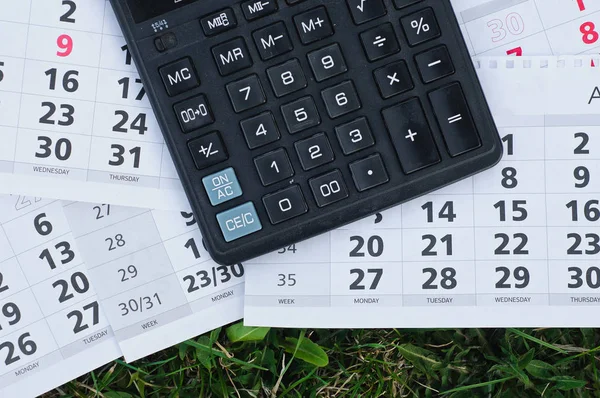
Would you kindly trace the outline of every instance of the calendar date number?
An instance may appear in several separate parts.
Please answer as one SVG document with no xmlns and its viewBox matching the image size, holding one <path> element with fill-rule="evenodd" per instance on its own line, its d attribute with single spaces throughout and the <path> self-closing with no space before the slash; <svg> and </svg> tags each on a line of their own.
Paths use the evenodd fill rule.
<svg viewBox="0 0 600 398">
<path fill-rule="evenodd" d="M 457 274 L 457 270 L 451 267 L 447 267 L 442 269 L 439 273 L 435 268 L 425 268 L 421 271 L 426 275 L 430 275 L 426 281 L 422 286 L 422 290 L 438 290 L 440 287 L 445 290 L 450 290 L 454 289 L 459 285 L 456 278 Z"/>
<path fill-rule="evenodd" d="M 0 351 L 4 351 L 6 348 L 6 357 L 4 361 L 5 365 L 7 366 L 17 362 L 22 359 L 20 355 L 29 356 L 34 354 L 37 350 L 37 346 L 35 342 L 31 338 L 30 340 L 31 334 L 29 333 L 23 333 L 17 340 L 16 342 L 6 341 L 0 344 Z M 21 355 L 17 354 L 17 350 L 18 350 Z"/>
<path fill-rule="evenodd" d="M 85 314 L 90 313 L 92 314 L 92 326 L 99 324 L 99 306 L 97 301 L 93 302 L 83 306 L 81 310 L 74 310 L 68 313 L 67 316 L 68 319 L 75 319 L 75 324 L 73 328 L 73 333 L 77 334 L 89 328 L 89 323 L 84 323 Z"/>
<path fill-rule="evenodd" d="M 365 270 L 357 268 L 350 270 L 350 274 L 356 278 L 353 283 L 351 283 L 349 288 L 353 291 L 362 290 L 376 290 L 383 276 L 384 272 L 383 268 L 371 269 Z"/>
<path fill-rule="evenodd" d="M 68 281 L 64 279 L 58 279 L 57 281 L 53 282 L 52 287 L 59 290 L 59 294 L 58 301 L 61 303 L 68 301 L 74 298 L 75 293 L 80 294 L 84 294 L 88 292 L 90 288 L 90 284 L 85 274 L 81 272 L 74 272 Z"/>
<path fill-rule="evenodd" d="M 39 143 L 39 152 L 34 153 L 36 158 L 46 159 L 53 156 L 60 161 L 64 161 L 68 160 L 71 156 L 72 152 L 72 144 L 70 140 L 66 138 L 60 138 L 54 142 L 51 137 L 45 136 L 38 136 L 37 139 Z"/>
<path fill-rule="evenodd" d="M 21 319 L 21 312 L 18 306 L 15 303 L 9 302 L 2 306 L 1 312 L 6 321 L 9 327 L 18 324 Z M 3 330 L 3 323 L 4 322 L 0 322 L 0 330 Z M 4 327 L 6 327 L 6 324 L 4 324 Z"/>
<path fill-rule="evenodd" d="M 62 87 L 65 92 L 69 93 L 73 93 L 77 91 L 79 87 L 79 82 L 75 76 L 79 76 L 79 72 L 75 70 L 68 70 L 62 77 Z M 51 68 L 45 72 L 45 75 L 49 77 L 50 80 L 49 85 L 49 90 L 55 91 L 56 87 L 58 72 L 57 68 Z"/>
<path fill-rule="evenodd" d="M 71 244 L 65 240 L 54 245 L 54 248 L 61 256 L 59 260 L 61 265 L 65 265 L 71 263 L 75 258 L 75 253 L 71 248 Z M 56 262 L 49 248 L 45 248 L 40 254 L 38 258 L 47 262 L 51 270 L 58 268 Z"/>
<path fill-rule="evenodd" d="M 9 290 L 9 285 L 4 283 L 4 276 L 0 271 L 0 293 L 4 292 L 8 290 Z"/>
<path fill-rule="evenodd" d="M 187 283 L 187 293 L 193 293 L 207 287 L 212 286 L 216 287 L 229 282 L 235 278 L 241 278 L 244 274 L 244 269 L 242 264 L 238 264 L 231 266 L 224 266 L 214 267 L 209 270 L 201 270 L 192 275 L 183 276 L 183 281 Z"/>
<path fill-rule="evenodd" d="M 577 289 L 586 286 L 592 289 L 596 289 L 600 288 L 600 268 L 593 266 L 585 270 L 580 267 L 573 266 L 568 268 L 568 272 L 572 275 L 570 275 L 571 281 L 568 285 L 568 289 Z"/>
<path fill-rule="evenodd" d="M 161 299 L 158 293 L 148 296 L 143 296 L 132 298 L 127 301 L 119 303 L 118 305 L 121 311 L 121 316 L 126 316 L 130 314 L 137 313 L 142 313 L 150 310 L 156 306 L 162 305 Z"/>
<path fill-rule="evenodd" d="M 365 257 L 367 254 L 371 257 L 379 257 L 383 254 L 384 250 L 384 242 L 381 236 L 375 235 L 366 239 L 361 236 L 354 236 L 350 237 L 350 241 L 355 243 L 355 247 L 350 251 L 349 256 L 352 257 Z"/>
<path fill-rule="evenodd" d="M 297 282 L 297 274 L 293 273 L 285 274 L 281 273 L 283 274 L 278 274 L 278 282 L 277 286 L 280 287 L 292 287 L 296 286 Z"/>
<path fill-rule="evenodd" d="M 520 289 L 526 288 L 530 282 L 530 274 L 527 268 L 522 266 L 517 267 L 511 271 L 509 267 L 504 266 L 500 266 L 495 269 L 496 273 L 501 275 L 500 280 L 496 283 L 495 287 L 498 289 L 509 289 L 513 287 Z"/>
</svg>

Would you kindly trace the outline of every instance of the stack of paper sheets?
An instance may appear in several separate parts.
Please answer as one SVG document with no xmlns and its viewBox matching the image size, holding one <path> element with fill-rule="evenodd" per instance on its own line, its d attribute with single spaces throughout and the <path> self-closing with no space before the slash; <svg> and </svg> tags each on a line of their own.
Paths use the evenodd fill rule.
<svg viewBox="0 0 600 398">
<path fill-rule="evenodd" d="M 246 325 L 325 328 L 418 327 L 599 326 L 593 314 L 600 304 L 600 99 L 598 83 L 600 4 L 586 0 L 453 0 L 454 6 L 505 145 L 505 158 L 497 167 L 473 178 L 326 235 L 285 248 L 245 264 L 221 267 L 209 258 L 141 84 L 107 0 L 52 2 L 45 0 L 0 1 L 0 36 L 11 38 L 0 43 L 0 192 L 0 239 L 0 365 L 0 396 L 36 396 L 123 355 L 130 362 L 244 317 Z"/>
</svg>

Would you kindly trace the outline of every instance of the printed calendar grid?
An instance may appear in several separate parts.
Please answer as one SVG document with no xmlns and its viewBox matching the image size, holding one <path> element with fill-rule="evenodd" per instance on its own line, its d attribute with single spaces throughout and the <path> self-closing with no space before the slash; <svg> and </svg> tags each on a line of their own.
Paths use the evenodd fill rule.
<svg viewBox="0 0 600 398">
<path fill-rule="evenodd" d="M 6 97 L 0 123 L 7 136 L 6 145 L 0 152 L 1 184 L 7 192 L 14 190 L 26 193 L 30 190 L 57 198 L 74 198 L 88 200 L 103 198 L 128 204 L 141 203 L 146 207 L 183 208 L 188 206 L 173 164 L 144 92 L 109 3 L 99 0 L 85 9 L 78 5 L 70 23 L 63 18 L 69 10 L 65 4 L 49 5 L 38 0 L 31 0 L 22 4 L 6 17 L 0 19 L 6 30 L 26 33 L 25 38 L 0 50 L 1 60 L 0 97 Z M 51 14 L 60 14 L 62 23 L 40 16 L 39 10 L 52 10 Z M 89 183 L 93 189 L 89 192 L 62 194 Z M 89 21 L 94 10 L 98 12 L 97 21 L 81 26 L 79 18 Z M 17 178 L 31 179 L 38 189 L 34 190 Z M 145 201 L 135 200 L 134 192 L 144 196 Z M 66 57 L 56 56 L 64 50 Z"/>
<path fill-rule="evenodd" d="M 64 207 L 79 247 L 86 259 L 88 268 L 102 303 L 126 358 L 133 360 L 211 329 L 241 318 L 244 283 L 244 269 L 242 265 L 220 266 L 212 261 L 202 245 L 202 239 L 192 214 L 99 205 L 95 206 L 81 203 L 70 203 Z M 150 342 L 149 347 L 144 347 L 140 340 Z"/>
<path fill-rule="evenodd" d="M 62 374 L 58 379 L 77 377 L 83 366 L 87 366 L 91 369 L 119 356 L 120 352 L 113 338 L 112 330 L 100 310 L 92 288 L 86 282 L 73 293 L 61 292 L 58 305 L 54 304 L 56 287 L 69 287 L 68 276 L 78 275 L 77 283 L 87 280 L 83 271 L 84 264 L 79 260 L 77 250 L 68 243 L 69 232 L 52 233 L 52 228 L 65 228 L 66 220 L 61 224 L 60 215 L 62 214 L 60 202 L 18 197 L 2 197 L 0 212 L 0 258 L 1 292 L 8 292 L 8 296 L 2 298 L 0 305 L 3 310 L 2 330 L 0 339 L 5 367 L 0 377 L 0 394 L 12 390 L 43 392 L 41 385 L 23 387 L 24 380 L 40 375 L 42 381 L 45 374 Z M 27 257 L 31 252 L 35 257 L 45 247 L 57 241 L 66 242 L 74 263 L 65 265 L 58 271 L 42 271 Z M 34 225 L 28 222 L 40 218 L 43 213 L 43 228 L 47 228 L 48 233 L 40 238 L 27 238 Z M 96 356 L 87 360 L 88 365 L 84 365 L 81 356 L 93 352 Z M 85 317 L 86 307 L 93 309 L 93 320 Z M 73 330 L 66 330 L 73 327 L 73 318 L 77 319 Z M 53 280 L 52 289 L 46 288 Z M 79 367 L 72 367 L 76 361 Z M 23 268 L 24 261 L 29 265 Z"/>
<path fill-rule="evenodd" d="M 536 0 L 518 0 L 514 1 L 498 0 L 485 1 L 453 0 L 454 6 L 472 55 L 518 55 L 579 54 L 597 52 L 600 44 L 597 28 L 600 27 L 600 9 L 596 3 L 588 0 L 577 1 L 563 0 L 554 0 L 541 2 Z"/>
<path fill-rule="evenodd" d="M 591 325 L 584 308 L 600 304 L 600 269 L 596 260 L 600 251 L 600 238 L 596 232 L 600 211 L 598 200 L 600 184 L 595 177 L 600 170 L 600 143 L 596 139 L 600 126 L 600 118 L 590 107 L 587 114 L 580 106 L 590 99 L 595 68 L 584 67 L 588 59 L 570 60 L 549 57 L 545 63 L 524 59 L 522 64 L 493 63 L 491 74 L 482 80 L 487 93 L 508 86 L 501 81 L 509 77 L 519 82 L 515 72 L 504 74 L 504 68 L 522 68 L 527 79 L 539 79 L 543 86 L 548 81 L 560 81 L 575 88 L 550 97 L 550 110 L 559 109 L 558 103 L 565 103 L 563 114 L 527 114 L 527 107 L 539 109 L 534 102 L 550 93 L 524 90 L 523 101 L 511 103 L 511 97 L 490 96 L 506 151 L 504 160 L 494 169 L 391 210 L 394 214 L 362 221 L 329 234 L 330 246 L 321 247 L 318 242 L 303 242 L 274 254 L 252 261 L 248 268 L 245 314 L 246 324 L 259 326 L 364 327 L 401 327 L 521 325 L 556 326 L 571 324 Z M 466 285 L 467 291 L 453 293 L 441 290 L 440 277 L 444 268 L 452 268 L 458 283 L 451 290 Z M 437 256 L 424 256 L 423 251 L 426 233 L 435 236 Z M 441 254 L 440 238 L 453 234 L 452 256 Z M 438 216 L 450 201 L 454 207 L 443 214 L 447 217 L 455 212 L 453 223 Z M 427 202 L 435 209 L 433 222 L 425 222 Z M 525 234 L 526 244 L 519 250 L 514 234 Z M 546 308 L 567 318 L 542 318 Z M 392 306 L 401 311 L 401 318 L 384 315 Z M 438 290 L 423 289 L 429 275 Z M 369 249 L 368 240 L 374 237 L 381 239 L 383 249 L 379 253 L 378 239 Z M 518 200 L 524 200 L 525 217 L 517 222 L 521 209 Z M 485 312 L 491 309 L 500 314 L 492 322 Z M 511 107 L 523 108 L 520 115 L 506 114 Z M 532 316 L 527 319 L 514 315 L 515 308 Z M 427 314 L 443 317 L 437 323 L 427 320 Z M 434 281 L 432 273 L 420 274 L 426 266 L 437 273 Z M 586 92 L 585 101 L 573 97 Z M 288 259 L 286 255 L 298 257 L 305 262 Z M 511 175 L 519 183 L 511 188 Z M 460 312 L 464 317 L 449 319 Z M 501 201 L 504 209 L 496 207 Z M 360 238 L 351 243 L 352 236 Z"/>
</svg>

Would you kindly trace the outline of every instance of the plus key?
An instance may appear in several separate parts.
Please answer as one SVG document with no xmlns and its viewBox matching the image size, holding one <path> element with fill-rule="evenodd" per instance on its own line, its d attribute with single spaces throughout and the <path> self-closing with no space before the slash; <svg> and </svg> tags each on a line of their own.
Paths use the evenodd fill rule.
<svg viewBox="0 0 600 398">
<path fill-rule="evenodd" d="M 384 109 L 382 113 L 386 125 L 391 137 L 403 170 L 407 175 L 440 162 L 440 157 L 428 123 L 419 100 L 420 99 L 414 98 L 389 108 Z"/>
</svg>

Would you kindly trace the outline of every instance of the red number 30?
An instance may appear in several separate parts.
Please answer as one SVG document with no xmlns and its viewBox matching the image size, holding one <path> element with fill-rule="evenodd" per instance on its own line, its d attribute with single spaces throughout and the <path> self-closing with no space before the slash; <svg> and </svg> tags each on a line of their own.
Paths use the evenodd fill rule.
<svg viewBox="0 0 600 398">
<path fill-rule="evenodd" d="M 70 55 L 72 53 L 73 49 L 73 40 L 70 36 L 66 34 L 61 34 L 57 39 L 57 45 L 60 50 L 55 53 L 60 57 L 66 57 Z"/>
</svg>

